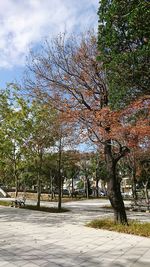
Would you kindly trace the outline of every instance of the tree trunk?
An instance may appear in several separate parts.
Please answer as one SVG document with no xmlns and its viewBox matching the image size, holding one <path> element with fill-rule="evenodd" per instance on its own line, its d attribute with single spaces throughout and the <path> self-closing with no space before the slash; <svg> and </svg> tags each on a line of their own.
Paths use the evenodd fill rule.
<svg viewBox="0 0 150 267">
<path fill-rule="evenodd" d="M 16 176 L 15 178 L 15 196 L 17 199 L 18 195 L 18 180 Z"/>
<path fill-rule="evenodd" d="M 96 180 L 96 196 L 98 199 L 99 195 L 98 188 L 98 184 L 99 180 L 97 178 Z"/>
<path fill-rule="evenodd" d="M 62 171 L 61 167 L 62 161 L 62 142 L 61 137 L 62 139 L 61 135 L 62 137 L 62 131 L 61 134 L 59 142 L 59 151 L 58 166 L 58 180 L 59 178 L 58 183 L 58 210 L 61 210 L 62 198 Z"/>
<path fill-rule="evenodd" d="M 38 171 L 37 187 L 37 207 L 40 208 L 40 204 L 41 192 L 41 186 L 40 175 Z"/>
<path fill-rule="evenodd" d="M 16 146 L 14 142 L 13 151 L 13 173 L 15 185 L 15 196 L 17 199 L 18 195 L 18 190 L 19 184 L 18 183 L 17 168 L 16 153 Z"/>
<path fill-rule="evenodd" d="M 127 224 L 128 223 L 126 213 L 124 204 L 120 189 L 120 183 L 116 180 L 115 175 L 115 171 L 113 174 L 112 170 L 113 171 L 111 168 L 111 177 L 107 183 L 107 190 L 109 199 L 111 204 L 114 211 L 114 221 L 118 223 L 125 224 Z"/>
<path fill-rule="evenodd" d="M 132 193 L 134 201 L 136 202 L 138 198 L 137 196 L 136 183 L 136 177 L 135 179 L 134 175 L 133 173 L 132 180 Z"/>
<path fill-rule="evenodd" d="M 132 184 L 132 193 L 134 201 L 136 202 L 138 198 L 137 194 L 136 185 L 136 169 L 135 156 L 134 157 L 134 164 L 131 171 L 132 175 L 132 180 L 131 178 Z"/>
<path fill-rule="evenodd" d="M 71 192 L 72 199 L 74 195 L 74 177 L 72 175 L 71 186 L 72 189 L 71 190 L 72 194 Z"/>
<path fill-rule="evenodd" d="M 18 181 L 17 170 L 16 165 L 16 161 L 14 164 L 14 171 L 15 185 L 15 196 L 17 199 L 18 195 L 18 188 L 19 186 Z"/>
<path fill-rule="evenodd" d="M 107 179 L 107 191 L 110 202 L 114 211 L 114 220 L 116 223 L 127 224 L 128 224 L 125 208 L 123 200 L 121 193 L 120 187 L 120 183 L 116 176 L 116 165 L 117 161 L 113 158 L 111 150 L 111 142 L 110 140 L 106 142 L 105 147 L 105 155 L 107 167 L 108 176 Z"/>
<path fill-rule="evenodd" d="M 148 182 L 147 180 L 144 184 L 143 182 L 144 190 L 144 191 L 146 203 L 149 203 L 149 199 L 148 190 Z"/>
<path fill-rule="evenodd" d="M 49 173 L 50 181 L 50 193 L 49 193 L 51 196 L 51 202 L 54 198 L 54 194 L 53 187 L 53 178 L 51 174 L 51 169 Z"/>
<path fill-rule="evenodd" d="M 42 149 L 40 150 L 39 151 L 39 161 L 38 165 L 39 164 L 37 176 L 37 207 L 40 208 L 41 193 L 41 177 L 42 165 L 43 157 L 43 153 Z"/>
<path fill-rule="evenodd" d="M 89 199 L 89 180 L 87 176 L 86 179 L 86 198 Z"/>
<path fill-rule="evenodd" d="M 61 172 L 59 172 L 59 182 L 58 187 L 59 185 L 58 196 L 58 209 L 61 210 L 62 196 L 62 190 L 61 185 L 62 187 L 61 178 Z"/>
</svg>

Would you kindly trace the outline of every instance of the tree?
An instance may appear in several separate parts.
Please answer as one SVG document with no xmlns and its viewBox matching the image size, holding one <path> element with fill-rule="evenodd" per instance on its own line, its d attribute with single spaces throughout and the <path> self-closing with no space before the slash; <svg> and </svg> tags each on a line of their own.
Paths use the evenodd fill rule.
<svg viewBox="0 0 150 267">
<path fill-rule="evenodd" d="M 127 219 L 124 205 L 120 189 L 120 183 L 116 176 L 116 167 L 119 160 L 127 154 L 129 150 L 125 145 L 121 145 L 119 131 L 124 133 L 124 129 L 123 125 L 125 120 L 124 114 L 116 111 L 112 111 L 108 105 L 108 90 L 102 65 L 102 63 L 96 61 L 97 53 L 97 41 L 95 35 L 89 31 L 86 35 L 83 35 L 79 38 L 71 37 L 65 40 L 65 36 L 59 36 L 58 38 L 54 39 L 52 44 L 46 43 L 44 49 L 40 54 L 32 54 L 29 64 L 29 72 L 26 81 L 26 87 L 32 95 L 34 95 L 44 101 L 51 100 L 54 106 L 62 112 L 63 119 L 68 123 L 74 123 L 80 127 L 80 132 L 83 139 L 88 138 L 93 142 L 99 145 L 103 144 L 107 170 L 106 182 L 107 181 L 108 196 L 114 210 L 115 220 L 122 223 L 127 223 Z M 131 131 L 130 127 L 126 123 L 126 130 Z"/>
<path fill-rule="evenodd" d="M 125 109 L 122 114 L 123 114 L 124 126 L 130 125 L 130 131 L 128 127 L 124 127 L 124 131 L 119 130 L 119 134 L 123 134 L 123 138 L 122 142 L 127 145 L 130 149 L 130 153 L 123 161 L 128 175 L 131 179 L 132 191 L 134 200 L 136 201 L 138 197 L 138 195 L 136 191 L 139 180 L 139 169 L 140 164 L 142 167 L 142 164 L 140 163 L 141 159 L 144 159 L 146 154 L 148 154 L 150 146 L 150 128 L 149 123 L 150 109 L 149 105 L 150 103 L 150 99 L 149 95 L 144 97 L 139 98 L 141 99 L 135 101 Z"/>
<path fill-rule="evenodd" d="M 50 105 L 48 106 L 44 104 L 44 105 L 38 101 L 33 101 L 30 105 L 29 109 L 28 120 L 28 126 L 29 128 L 27 129 L 29 134 L 24 145 L 24 155 L 26 160 L 29 161 L 33 160 L 36 175 L 37 187 L 37 207 L 40 207 L 41 185 L 43 174 L 43 166 L 44 156 L 47 150 L 54 146 L 57 139 L 57 132 L 55 128 L 55 123 L 57 113 L 56 112 Z"/>
<path fill-rule="evenodd" d="M 99 16 L 98 39 L 99 54 L 98 59 L 103 62 L 103 64 L 106 74 L 109 86 L 109 97 L 112 105 L 116 107 L 121 107 L 128 103 L 133 99 L 140 95 L 147 94 L 149 93 L 149 71 L 150 67 L 149 56 L 150 40 L 149 31 L 150 5 L 149 1 L 141 0 L 103 0 L 100 1 L 98 14 Z"/>
<path fill-rule="evenodd" d="M 144 151 L 138 151 L 137 156 L 136 154 L 137 168 L 137 182 L 142 185 L 140 186 L 142 187 L 144 192 L 145 198 L 147 205 L 149 202 L 149 198 L 148 189 L 150 185 L 150 154 L 150 150 L 148 149 L 144 149 Z"/>
<path fill-rule="evenodd" d="M 67 187 L 69 190 L 70 194 L 72 197 L 76 196 L 75 190 L 74 187 L 74 179 L 78 176 L 79 172 L 79 166 L 80 156 L 80 152 L 72 149 L 73 150 L 64 151 L 62 155 L 62 161 L 63 171 L 63 175 L 65 179 L 65 184 L 66 182 Z"/>
<path fill-rule="evenodd" d="M 135 148 L 131 148 L 133 149 L 130 149 L 130 154 L 125 158 L 127 159 L 123 159 L 122 166 L 123 169 L 126 175 L 130 178 L 131 182 L 132 190 L 132 194 L 134 201 L 136 201 L 138 196 L 137 195 L 136 185 L 137 183 L 137 165 L 138 167 L 136 155 L 137 154 L 137 150 Z"/>
<path fill-rule="evenodd" d="M 72 123 L 70 124 L 69 125 L 63 122 L 61 113 L 59 113 L 59 118 L 58 118 L 55 126 L 57 127 L 57 131 L 58 141 L 56 144 L 57 149 L 58 153 L 58 192 L 59 190 L 58 199 L 58 207 L 59 211 L 61 209 L 62 191 L 64 179 L 63 178 L 65 171 L 63 159 L 64 150 L 69 149 L 67 148 L 73 145 L 74 143 L 74 146 L 77 142 L 77 140 L 75 140 L 76 135 L 76 131 L 74 126 Z"/>
<path fill-rule="evenodd" d="M 5 166 L 5 170 L 7 170 L 11 168 L 11 176 L 12 176 L 15 183 L 16 190 L 15 194 L 17 198 L 18 193 L 19 183 L 19 178 L 20 170 L 22 163 L 23 147 L 26 137 L 27 139 L 26 130 L 26 121 L 27 107 L 23 99 L 17 97 L 15 90 L 9 91 L 11 90 L 6 89 L 6 91 L 2 92 L 0 97 L 1 97 L 0 115 L 1 119 L 1 134 L 3 135 L 3 139 L 1 143 L 1 162 L 3 162 L 3 166 Z"/>
<path fill-rule="evenodd" d="M 146 202 L 147 203 L 149 204 L 149 199 L 148 188 L 150 185 L 150 159 L 145 159 L 144 161 L 144 158 L 141 162 L 141 168 L 142 166 L 141 175 L 142 181 L 144 189 L 145 196 Z"/>
<path fill-rule="evenodd" d="M 101 155 L 101 151 L 97 151 L 92 160 L 93 168 L 94 173 L 95 171 L 95 179 L 96 185 L 95 184 L 96 193 L 95 191 L 97 199 L 99 196 L 99 182 L 101 179 L 102 186 L 102 190 L 106 191 L 105 185 L 106 183 L 105 181 L 107 176 L 106 165 L 104 157 L 104 155 Z"/>
<path fill-rule="evenodd" d="M 84 187 L 87 199 L 88 199 L 90 195 L 92 192 L 91 187 L 90 178 L 93 174 L 93 167 L 90 156 L 91 156 L 86 153 L 84 154 L 82 154 L 80 160 L 80 173 L 84 178 L 84 183 L 85 181 Z"/>
<path fill-rule="evenodd" d="M 54 194 L 56 186 L 57 188 L 58 186 L 58 157 L 57 152 L 55 153 L 51 151 L 47 153 L 46 153 L 44 158 L 43 165 L 43 173 L 45 177 L 45 184 L 51 195 L 51 200 L 53 199 L 55 194 Z"/>
</svg>

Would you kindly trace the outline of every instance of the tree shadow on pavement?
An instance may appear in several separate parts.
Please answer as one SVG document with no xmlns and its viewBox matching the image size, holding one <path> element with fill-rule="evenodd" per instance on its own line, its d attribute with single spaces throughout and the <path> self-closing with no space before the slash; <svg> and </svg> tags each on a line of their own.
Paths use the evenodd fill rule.
<svg viewBox="0 0 150 267">
<path fill-rule="evenodd" d="M 58 267 L 77 267 L 75 266 L 84 267 L 128 267 L 126 266 L 138 267 L 142 266 L 146 267 L 150 266 L 145 262 L 140 262 L 140 266 L 137 261 L 132 259 L 118 259 L 111 260 L 108 252 L 106 258 L 106 252 L 102 252 L 99 249 L 99 253 L 93 255 L 93 251 L 90 250 L 86 252 L 82 251 L 82 247 L 80 250 L 80 247 L 76 248 L 67 246 L 60 245 L 56 243 L 49 243 L 42 245 L 35 240 L 35 244 L 30 245 L 30 243 L 28 247 L 24 247 L 22 243 L 13 245 L 13 244 L 9 246 L 7 242 L 0 251 L 0 266 L 6 262 L 8 265 L 11 264 L 10 266 L 23 266 L 27 264 L 27 266 Z"/>
<path fill-rule="evenodd" d="M 54 225 L 54 223 L 61 224 L 65 223 L 78 224 L 84 224 L 89 221 L 95 218 L 98 218 L 106 216 L 106 217 L 111 216 L 112 216 L 112 212 L 111 211 L 107 211 L 105 212 L 100 209 L 99 210 L 97 209 L 92 211 L 84 210 L 79 210 L 81 209 L 72 212 L 56 213 L 51 213 L 40 211 L 36 211 L 27 209 L 23 209 L 6 207 L 1 207 L 0 209 L 1 217 L 1 221 L 6 222 L 20 222 L 20 221 L 28 223 L 28 222 L 44 226 L 45 224 L 50 226 L 51 224 Z"/>
</svg>

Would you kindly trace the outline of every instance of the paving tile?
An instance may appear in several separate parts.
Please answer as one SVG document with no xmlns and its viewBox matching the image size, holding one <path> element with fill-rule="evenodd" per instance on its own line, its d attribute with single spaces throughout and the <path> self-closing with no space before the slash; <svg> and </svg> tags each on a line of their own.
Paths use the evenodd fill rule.
<svg viewBox="0 0 150 267">
<path fill-rule="evenodd" d="M 2 267 L 15 267 L 16 265 L 10 262 L 9 262 L 6 264 L 2 265 Z"/>
<path fill-rule="evenodd" d="M 26 210 L 6 208 L 1 208 L 0 227 L 1 246 L 0 251 L 0 267 L 76 267 L 150 267 L 150 239 L 131 235 L 127 235 L 103 230 L 98 230 L 85 227 L 84 223 L 88 220 L 98 217 L 98 212 L 92 211 L 92 207 L 98 204 L 99 199 L 92 202 L 91 200 L 74 204 L 78 206 L 81 205 L 81 209 L 76 208 L 69 214 L 53 214 L 37 212 Z M 150 221 L 150 214 L 143 217 L 143 214 L 138 214 L 138 219 Z M 129 215 L 136 218 L 137 215 L 131 214 Z M 66 204 L 70 207 L 71 207 L 71 204 Z"/>
<path fill-rule="evenodd" d="M 9 264 L 9 262 L 2 259 L 1 261 L 0 259 L 0 267 L 7 266 L 5 265 Z"/>
<path fill-rule="evenodd" d="M 142 261 L 139 260 L 139 261 L 132 264 L 132 267 L 149 267 L 150 265 L 150 261 L 148 262 L 144 260 Z"/>
<path fill-rule="evenodd" d="M 13 261 L 13 264 L 17 267 L 22 267 L 30 262 L 23 260 L 23 261 L 19 259 L 17 260 L 19 261 Z"/>
<path fill-rule="evenodd" d="M 31 261 L 33 262 L 31 263 L 38 265 L 39 266 L 43 266 L 43 265 L 48 263 L 48 261 L 44 259 L 36 259 Z"/>
<path fill-rule="evenodd" d="M 40 266 L 31 262 L 26 263 L 28 264 L 23 265 L 23 267 L 38 267 Z"/>
</svg>

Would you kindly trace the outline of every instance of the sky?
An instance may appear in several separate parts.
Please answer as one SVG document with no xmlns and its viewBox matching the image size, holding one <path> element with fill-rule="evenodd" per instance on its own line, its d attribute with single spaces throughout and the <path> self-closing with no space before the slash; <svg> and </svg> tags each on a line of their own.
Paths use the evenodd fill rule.
<svg viewBox="0 0 150 267">
<path fill-rule="evenodd" d="M 98 21 L 97 13 L 99 0 L 0 0 L 0 89 L 5 89 L 7 83 L 12 82 L 20 81 L 24 72 L 27 58 L 30 50 L 40 46 L 40 45 L 46 38 L 50 38 L 64 32 L 71 33 L 75 33 L 85 31 L 91 28 L 97 29 Z"/>
</svg>

